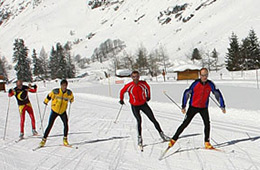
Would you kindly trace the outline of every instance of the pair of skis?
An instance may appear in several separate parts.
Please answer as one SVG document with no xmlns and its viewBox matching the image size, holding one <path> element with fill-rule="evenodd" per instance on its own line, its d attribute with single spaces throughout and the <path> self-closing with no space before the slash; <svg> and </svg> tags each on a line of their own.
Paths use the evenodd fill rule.
<svg viewBox="0 0 260 170">
<path fill-rule="evenodd" d="M 46 145 L 48 146 L 39 146 L 33 149 L 32 150 L 32 151 L 36 151 L 40 149 L 49 147 L 53 147 L 54 146 L 50 146 Z M 75 148 L 73 145 L 66 145 L 60 144 L 62 145 L 58 145 L 56 146 L 61 146 L 65 147 L 78 149 L 77 145 Z"/>
</svg>

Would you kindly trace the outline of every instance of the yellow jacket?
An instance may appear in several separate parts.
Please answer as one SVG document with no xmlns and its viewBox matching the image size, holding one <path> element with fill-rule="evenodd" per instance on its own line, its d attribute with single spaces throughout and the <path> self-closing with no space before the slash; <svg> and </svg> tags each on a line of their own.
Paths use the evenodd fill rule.
<svg viewBox="0 0 260 170">
<path fill-rule="evenodd" d="M 51 109 L 55 112 L 59 114 L 63 114 L 66 111 L 69 100 L 72 103 L 74 101 L 74 97 L 72 91 L 68 89 L 63 93 L 60 87 L 56 89 L 52 90 L 45 99 L 44 102 L 46 104 L 51 100 L 52 100 L 51 107 Z"/>
</svg>

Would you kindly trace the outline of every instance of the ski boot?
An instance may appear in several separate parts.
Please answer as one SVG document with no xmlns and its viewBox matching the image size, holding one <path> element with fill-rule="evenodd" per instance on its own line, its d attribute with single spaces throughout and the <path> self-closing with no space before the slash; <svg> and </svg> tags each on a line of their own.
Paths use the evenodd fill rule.
<svg viewBox="0 0 260 170">
<path fill-rule="evenodd" d="M 211 142 L 205 142 L 205 149 L 216 149 L 209 143 Z"/>
<path fill-rule="evenodd" d="M 24 133 L 20 133 L 19 137 L 20 139 L 24 139 Z"/>
<path fill-rule="evenodd" d="M 143 145 L 143 141 L 141 136 L 138 136 L 138 145 L 141 146 Z"/>
<path fill-rule="evenodd" d="M 171 139 L 168 145 L 169 148 L 173 146 L 175 146 L 173 145 L 177 142 L 175 140 Z"/>
<path fill-rule="evenodd" d="M 33 136 L 37 136 L 38 134 L 38 133 L 34 128 L 32 131 Z"/>
<path fill-rule="evenodd" d="M 63 145 L 66 146 L 70 146 L 68 142 L 67 137 L 64 137 L 63 140 Z"/>
<path fill-rule="evenodd" d="M 171 139 L 171 138 L 167 136 L 162 132 L 158 133 L 160 134 L 160 136 L 164 142 L 166 141 L 170 141 Z"/>
<path fill-rule="evenodd" d="M 42 140 L 39 145 L 39 147 L 44 147 L 47 139 L 46 138 L 42 138 Z"/>
</svg>

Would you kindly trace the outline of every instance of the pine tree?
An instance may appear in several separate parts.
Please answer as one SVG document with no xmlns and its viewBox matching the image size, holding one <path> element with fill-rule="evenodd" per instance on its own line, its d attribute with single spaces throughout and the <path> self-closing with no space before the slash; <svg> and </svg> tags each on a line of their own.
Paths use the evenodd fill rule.
<svg viewBox="0 0 260 170">
<path fill-rule="evenodd" d="M 200 53 L 198 49 L 196 47 L 193 51 L 191 58 L 192 61 L 197 60 L 201 60 L 202 58 Z"/>
<path fill-rule="evenodd" d="M 76 74 L 76 69 L 73 61 L 72 58 L 70 51 L 71 50 L 71 46 L 69 42 L 67 42 L 64 46 L 66 61 L 67 59 L 67 64 L 66 68 L 67 72 L 67 78 L 74 78 Z"/>
<path fill-rule="evenodd" d="M 250 52 L 248 58 L 248 67 L 249 69 L 253 69 L 260 68 L 260 47 L 259 43 L 258 38 L 256 35 L 255 31 L 253 29 L 249 31 L 249 34 L 247 38 L 249 42 L 249 48 Z"/>
<path fill-rule="evenodd" d="M 59 60 L 57 56 L 57 53 L 54 47 L 53 46 L 50 54 L 49 66 L 50 74 L 51 79 L 56 79 L 57 77 L 57 72 L 59 68 Z"/>
<path fill-rule="evenodd" d="M 48 77 L 48 63 L 49 65 L 48 60 L 48 55 L 45 51 L 44 47 L 42 47 L 42 48 L 39 55 L 39 59 L 41 63 L 42 67 L 42 71 L 41 76 L 43 79 L 47 79 Z"/>
<path fill-rule="evenodd" d="M 8 63 L 5 57 L 1 57 L 0 60 L 0 75 L 4 77 L 6 81 L 7 79 L 8 81 L 8 72 L 7 74 L 8 67 Z"/>
<path fill-rule="evenodd" d="M 249 65 L 252 65 L 248 63 L 252 63 L 253 62 L 249 60 L 251 60 L 250 57 L 250 43 L 248 38 L 246 38 L 242 40 L 242 43 L 240 48 L 241 52 L 240 64 L 241 63 L 243 63 L 243 65 L 242 69 L 245 70 L 249 70 Z"/>
<path fill-rule="evenodd" d="M 37 50 L 33 49 L 32 60 L 33 58 L 33 75 L 38 77 L 42 77 L 41 76 L 43 72 L 43 68 L 42 63 L 38 57 L 37 56 L 36 51 Z"/>
<path fill-rule="evenodd" d="M 148 63 L 147 58 L 148 56 L 147 51 L 145 47 L 141 46 L 138 50 L 137 52 L 136 67 L 141 73 L 145 73 L 146 68 L 147 70 Z"/>
<path fill-rule="evenodd" d="M 30 65 L 30 60 L 28 57 L 28 48 L 25 46 L 24 41 L 23 39 L 15 39 L 14 46 L 13 62 L 16 63 L 15 68 L 16 72 L 17 71 L 16 75 L 18 80 L 22 80 L 27 82 L 31 82 L 32 80 L 32 75 Z"/>
<path fill-rule="evenodd" d="M 241 66 L 242 67 L 240 63 L 241 59 L 240 47 L 239 45 L 238 38 L 233 32 L 231 36 L 229 39 L 230 43 L 230 47 L 228 48 L 228 52 L 226 56 L 226 68 L 230 71 L 234 71 L 241 70 Z"/>
<path fill-rule="evenodd" d="M 66 59 L 64 51 L 64 49 L 60 43 L 57 43 L 56 46 L 56 54 L 58 59 L 58 63 L 57 78 L 63 79 L 67 78 L 67 68 L 66 68 L 67 66 Z"/>
<path fill-rule="evenodd" d="M 215 47 L 211 53 L 212 63 L 211 62 L 212 67 L 216 70 L 214 71 L 218 71 L 218 66 L 219 68 L 218 61 L 218 53 L 216 49 L 215 50 Z"/>
</svg>

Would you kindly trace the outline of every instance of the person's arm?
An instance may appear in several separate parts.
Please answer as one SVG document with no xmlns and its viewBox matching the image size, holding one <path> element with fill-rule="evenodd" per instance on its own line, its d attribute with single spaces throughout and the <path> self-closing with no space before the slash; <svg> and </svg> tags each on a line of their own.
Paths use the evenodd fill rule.
<svg viewBox="0 0 260 170">
<path fill-rule="evenodd" d="M 182 101 L 182 112 L 185 113 L 186 113 L 186 106 L 187 102 L 191 95 L 195 86 L 198 82 L 199 81 L 194 81 L 196 82 L 192 83 L 190 87 L 184 91 Z"/>
<path fill-rule="evenodd" d="M 123 105 L 124 103 L 124 94 L 127 90 L 129 86 L 129 84 L 127 84 L 121 89 L 120 94 L 120 99 L 119 103 Z"/>
<path fill-rule="evenodd" d="M 224 98 L 223 98 L 222 94 L 219 89 L 218 90 L 213 82 L 210 82 L 210 84 L 212 92 L 214 95 L 216 99 L 220 105 L 221 110 L 222 108 L 223 113 L 226 113 L 225 106 Z"/>
<path fill-rule="evenodd" d="M 73 103 L 74 101 L 74 96 L 71 90 L 69 90 L 70 95 L 69 93 L 70 99 L 70 103 Z"/>
<path fill-rule="evenodd" d="M 28 91 L 32 93 L 36 93 L 37 91 L 37 85 L 36 84 L 32 86 L 30 86 L 28 87 Z"/>
<path fill-rule="evenodd" d="M 11 96 L 15 95 L 15 91 L 13 89 L 9 89 L 8 93 L 8 97 L 13 97 Z"/>
<path fill-rule="evenodd" d="M 144 81 L 144 84 L 146 88 L 146 99 L 148 102 L 151 98 L 151 94 L 150 87 L 146 81 Z"/>
<path fill-rule="evenodd" d="M 43 103 L 46 105 L 47 105 L 50 100 L 54 98 L 54 94 L 52 90 L 46 97 Z"/>
</svg>

